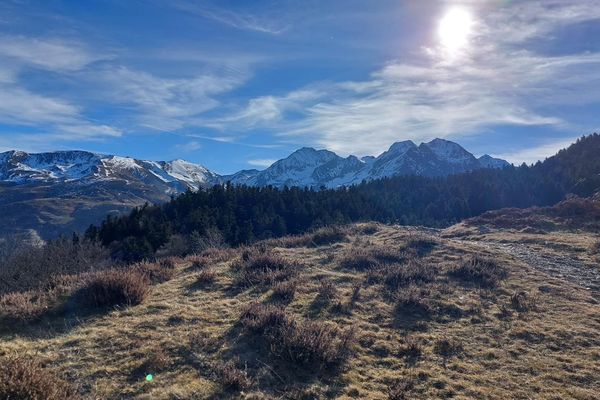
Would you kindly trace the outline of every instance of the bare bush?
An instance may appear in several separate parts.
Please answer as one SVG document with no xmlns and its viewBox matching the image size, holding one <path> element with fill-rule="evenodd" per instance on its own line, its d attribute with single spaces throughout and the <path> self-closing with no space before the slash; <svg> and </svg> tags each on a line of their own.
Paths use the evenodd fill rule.
<svg viewBox="0 0 600 400">
<path fill-rule="evenodd" d="M 395 303 L 395 310 L 398 315 L 404 316 L 408 315 L 419 318 L 426 318 L 430 316 L 431 312 L 431 308 L 427 301 L 427 293 L 414 286 L 410 286 L 398 292 L 394 295 Z"/>
<path fill-rule="evenodd" d="M 289 279 L 296 275 L 301 266 L 298 262 L 288 260 L 281 256 L 269 252 L 263 249 L 256 249 L 252 248 L 243 252 L 241 259 L 233 264 L 232 267 L 235 273 L 235 285 L 245 287 L 264 284 L 271 284 Z"/>
<path fill-rule="evenodd" d="M 87 308 L 100 308 L 120 306 L 130 306 L 139 304 L 143 302 L 149 292 L 150 281 L 142 274 L 132 269 L 125 270 L 111 270 L 98 273 L 92 277 L 78 290 L 73 295 L 74 303 Z"/>
<path fill-rule="evenodd" d="M 434 345 L 434 352 L 439 355 L 445 359 L 449 359 L 450 358 L 461 354 L 464 350 L 462 344 L 456 340 L 447 338 L 443 338 L 436 341 Z"/>
<path fill-rule="evenodd" d="M 32 291 L 6 294 L 0 297 L 0 315 L 14 322 L 25 322 L 29 323 L 34 322 L 44 315 L 48 310 L 50 306 L 52 296 L 49 293 L 39 290 Z"/>
<path fill-rule="evenodd" d="M 131 269 L 138 272 L 149 280 L 153 284 L 165 282 L 171 279 L 175 276 L 176 271 L 174 263 L 166 262 L 157 263 L 147 262 L 142 262 L 132 266 Z"/>
<path fill-rule="evenodd" d="M 388 400 L 408 400 L 414 398 L 411 394 L 415 386 L 415 379 L 411 377 L 405 377 L 397 380 L 388 386 Z"/>
<path fill-rule="evenodd" d="M 436 238 L 419 233 L 420 234 L 414 234 L 409 237 L 406 242 L 406 247 L 411 250 L 415 251 L 419 255 L 423 255 L 428 253 L 434 249 L 438 245 L 438 241 Z"/>
<path fill-rule="evenodd" d="M 282 308 L 278 306 L 255 303 L 245 309 L 240 319 L 243 327 L 249 332 L 261 335 L 267 342 L 271 354 L 299 366 L 312 366 L 317 367 L 334 366 L 342 362 L 347 354 L 354 336 L 353 331 L 342 331 L 337 326 L 321 322 L 300 320 L 286 314 Z"/>
<path fill-rule="evenodd" d="M 247 389 L 251 385 L 251 381 L 248 376 L 247 369 L 238 367 L 239 360 L 231 360 L 227 362 L 218 364 L 215 369 L 220 382 L 226 389 L 239 391 Z"/>
<path fill-rule="evenodd" d="M 505 279 L 508 275 L 507 270 L 495 261 L 491 259 L 475 256 L 463 261 L 460 265 L 459 265 L 449 271 L 449 275 L 464 282 L 487 288 L 492 288 L 497 286 L 501 280 Z"/>
<path fill-rule="evenodd" d="M 75 391 L 64 381 L 57 377 L 34 361 L 22 358 L 0 358 L 0 398 L 14 400 L 71 400 L 77 398 Z"/>
<path fill-rule="evenodd" d="M 387 264 L 404 262 L 407 258 L 405 253 L 395 249 L 387 249 L 376 247 L 367 249 L 363 248 L 354 247 L 348 250 L 339 263 L 340 267 L 347 269 L 362 271 L 368 270 L 380 267 L 381 264 Z"/>
<path fill-rule="evenodd" d="M 208 285 L 214 283 L 216 279 L 216 274 L 215 272 L 212 268 L 208 267 L 203 269 L 198 273 L 198 274 L 196 278 L 196 285 L 203 285 L 201 286 Z"/>
<path fill-rule="evenodd" d="M 29 244 L 20 244 L 10 250 L 5 250 L 3 257 L 0 261 L 0 294 L 42 288 L 48 285 L 52 278 L 59 275 L 75 274 L 107 268 L 111 264 L 109 252 L 98 243 L 85 240 L 60 238 L 41 246 L 37 246 Z"/>
<path fill-rule="evenodd" d="M 519 312 L 524 312 L 529 311 L 535 308 L 535 298 L 531 296 L 525 291 L 519 291 L 514 293 L 511 297 L 510 301 L 511 307 L 515 310 Z"/>
<path fill-rule="evenodd" d="M 292 279 L 287 281 L 277 283 L 273 288 L 271 297 L 275 300 L 286 302 L 291 302 L 294 297 L 298 287 L 298 279 Z"/>
<path fill-rule="evenodd" d="M 310 243 L 315 246 L 320 246 L 329 245 L 340 242 L 347 241 L 348 239 L 347 234 L 347 230 L 339 227 L 333 226 L 329 226 L 318 230 L 312 234 L 310 239 Z"/>
<path fill-rule="evenodd" d="M 338 291 L 334 283 L 330 281 L 326 280 L 321 280 L 318 289 L 318 296 L 321 300 L 326 301 L 330 301 L 336 298 Z"/>
<path fill-rule="evenodd" d="M 419 284 L 431 282 L 435 279 L 436 272 L 433 267 L 420 261 L 412 260 L 404 265 L 393 265 L 386 268 L 382 271 L 383 281 L 387 288 L 391 291 L 395 291 L 402 287 L 412 284 Z"/>
</svg>

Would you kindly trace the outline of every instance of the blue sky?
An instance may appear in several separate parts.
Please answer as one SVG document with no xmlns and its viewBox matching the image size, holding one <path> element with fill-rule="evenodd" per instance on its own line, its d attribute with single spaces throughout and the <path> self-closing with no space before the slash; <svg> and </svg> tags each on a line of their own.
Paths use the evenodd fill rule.
<svg viewBox="0 0 600 400">
<path fill-rule="evenodd" d="M 248 168 L 260 168 L 302 146 L 324 147 L 343 155 L 378 155 L 396 141 L 411 139 L 418 143 L 440 136 L 458 142 L 477 155 L 488 153 L 516 162 L 542 160 L 581 135 L 600 130 L 600 9 L 596 0 L 490 1 L 291 0 L 255 1 L 127 0 L 47 0 L 43 1 L 3 0 L 0 4 L 0 151 L 15 149 L 30 151 L 79 149 L 159 160 L 181 158 L 202 164 L 221 174 Z"/>
</svg>

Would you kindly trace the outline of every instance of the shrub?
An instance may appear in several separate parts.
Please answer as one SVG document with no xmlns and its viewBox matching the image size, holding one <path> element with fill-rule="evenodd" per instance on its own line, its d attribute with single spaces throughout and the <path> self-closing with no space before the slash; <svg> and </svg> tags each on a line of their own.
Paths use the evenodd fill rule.
<svg viewBox="0 0 600 400">
<path fill-rule="evenodd" d="M 128 306 L 140 304 L 146 297 L 149 291 L 149 279 L 134 269 L 128 269 L 126 270 L 112 270 L 103 272 L 96 274 L 81 288 L 73 294 L 76 304 L 90 308 L 101 308 L 119 306 Z"/>
<path fill-rule="evenodd" d="M 136 264 L 131 268 L 136 271 L 140 274 L 147 278 L 153 284 L 165 282 L 171 279 L 175 276 L 176 271 L 174 263 L 166 261 L 161 261 L 160 263 L 156 263 L 144 262 Z"/>
<path fill-rule="evenodd" d="M 173 362 L 167 353 L 160 347 L 146 349 L 146 354 L 142 362 L 133 370 L 131 375 L 135 379 L 142 379 L 149 374 L 155 375 L 157 373 L 169 370 Z"/>
<path fill-rule="evenodd" d="M 14 400 L 68 400 L 76 398 L 75 391 L 64 381 L 58 378 L 35 362 L 21 358 L 0 358 L 0 398 Z"/>
<path fill-rule="evenodd" d="M 434 352 L 444 358 L 444 359 L 448 359 L 454 356 L 460 355 L 463 351 L 463 347 L 461 343 L 453 339 L 443 338 L 436 341 L 434 345 Z"/>
<path fill-rule="evenodd" d="M 331 226 L 329 227 L 321 228 L 311 235 L 310 243 L 315 246 L 321 246 L 328 245 L 344 241 L 347 241 L 347 234 L 346 230 L 339 227 Z"/>
<path fill-rule="evenodd" d="M 592 246 L 591 250 L 593 254 L 600 255 L 600 240 L 598 241 L 596 241 Z"/>
<path fill-rule="evenodd" d="M 347 269 L 352 269 L 361 271 L 373 269 L 378 267 L 382 264 L 400 263 L 406 260 L 406 256 L 403 252 L 393 249 L 385 249 L 376 247 L 368 249 L 354 247 L 348 251 L 346 253 L 340 262 L 340 267 Z"/>
<path fill-rule="evenodd" d="M 449 275 L 464 282 L 466 282 L 483 287 L 489 288 L 496 287 L 502 279 L 506 278 L 508 274 L 505 268 L 499 265 L 496 261 L 478 256 L 474 256 L 464 261 L 458 266 L 449 271 Z"/>
<path fill-rule="evenodd" d="M 387 268 L 383 271 L 383 282 L 390 291 L 395 291 L 402 287 L 412 284 L 419 284 L 431 282 L 435 279 L 435 272 L 432 266 L 418 261 L 413 260 L 404 265 L 394 265 Z"/>
<path fill-rule="evenodd" d="M 388 386 L 388 400 L 406 400 L 414 398 L 413 396 L 409 396 L 415 386 L 415 382 L 414 378 L 410 377 L 406 377 L 398 380 Z"/>
<path fill-rule="evenodd" d="M 419 255 L 424 255 L 432 251 L 435 246 L 438 245 L 438 241 L 433 237 L 422 234 L 414 234 L 409 237 L 406 242 L 406 247 L 414 251 Z"/>
<path fill-rule="evenodd" d="M 395 309 L 397 314 L 402 315 L 409 315 L 420 318 L 424 318 L 429 316 L 431 312 L 430 307 L 426 300 L 426 293 L 422 292 L 416 287 L 410 286 L 395 294 Z"/>
<path fill-rule="evenodd" d="M 277 283 L 273 288 L 272 295 L 271 297 L 276 300 L 287 302 L 291 302 L 293 299 L 297 290 L 298 285 L 298 281 L 295 279 Z"/>
<path fill-rule="evenodd" d="M 525 312 L 530 310 L 535 307 L 535 299 L 530 296 L 524 291 L 518 291 L 512 295 L 510 300 L 512 308 L 519 312 Z"/>
<path fill-rule="evenodd" d="M 321 300 L 326 301 L 330 301 L 336 298 L 337 296 L 337 291 L 338 293 L 336 286 L 330 281 L 322 280 L 319 285 L 318 292 L 318 296 Z"/>
<path fill-rule="evenodd" d="M 50 300 L 50 294 L 39 290 L 20 293 L 10 293 L 0 297 L 0 314 L 6 318 L 15 322 L 33 322 L 37 320 L 49 309 Z"/>
<path fill-rule="evenodd" d="M 418 340 L 413 337 L 407 337 L 404 345 L 400 348 L 399 352 L 399 356 L 405 357 L 411 361 L 415 361 L 419 359 L 422 355 L 423 351 L 422 346 L 419 340 Z"/>
<path fill-rule="evenodd" d="M 327 365 L 332 366 L 341 363 L 347 354 L 351 342 L 354 336 L 352 331 L 342 331 L 336 326 L 321 322 L 300 320 L 287 315 L 283 309 L 277 306 L 254 303 L 245 309 L 240 319 L 242 325 L 247 331 L 260 335 L 266 341 L 272 355 L 279 357 L 299 366 L 309 366 L 322 367 Z"/>
<path fill-rule="evenodd" d="M 226 389 L 239 391 L 246 389 L 250 386 L 251 382 L 248 376 L 246 368 L 242 369 L 236 365 L 240 362 L 237 360 L 230 360 L 229 362 L 223 363 L 217 365 L 216 370 L 219 381 Z"/>
<path fill-rule="evenodd" d="M 13 240 L 0 241 L 0 294 L 46 288 L 56 276 L 82 273 L 107 268 L 110 264 L 110 253 L 98 243 L 85 240 L 60 238 L 43 245 L 34 245 Z"/>
<path fill-rule="evenodd" d="M 295 276 L 301 265 L 296 262 L 287 260 L 283 257 L 269 252 L 255 249 L 251 249 L 243 252 L 242 256 L 240 261 L 234 263 L 232 266 L 236 274 L 235 282 L 237 286 L 251 286 L 263 284 L 270 284 L 288 279 Z"/>
<path fill-rule="evenodd" d="M 196 285 L 208 285 L 214 283 L 216 279 L 216 275 L 215 271 L 211 268 L 206 268 L 204 269 L 203 269 L 198 273 L 196 281 Z"/>
</svg>

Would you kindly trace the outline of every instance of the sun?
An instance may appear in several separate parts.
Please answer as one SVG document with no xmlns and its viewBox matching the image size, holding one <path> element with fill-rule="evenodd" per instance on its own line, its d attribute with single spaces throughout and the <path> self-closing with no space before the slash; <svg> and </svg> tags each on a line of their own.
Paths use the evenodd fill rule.
<svg viewBox="0 0 600 400">
<path fill-rule="evenodd" d="M 469 10 L 463 7 L 454 7 L 449 9 L 439 22 L 438 31 L 439 40 L 443 48 L 451 54 L 455 54 L 460 50 L 464 48 L 468 45 L 468 40 L 472 30 L 473 22 L 473 18 Z"/>
</svg>

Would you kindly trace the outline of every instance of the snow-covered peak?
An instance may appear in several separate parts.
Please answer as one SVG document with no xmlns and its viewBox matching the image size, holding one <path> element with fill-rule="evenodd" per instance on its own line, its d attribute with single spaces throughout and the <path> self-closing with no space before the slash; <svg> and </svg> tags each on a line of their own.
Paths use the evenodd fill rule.
<svg viewBox="0 0 600 400">
<path fill-rule="evenodd" d="M 446 140 L 437 138 L 427 143 L 422 143 L 421 146 L 425 147 L 432 151 L 436 156 L 445 161 L 454 164 L 472 163 L 476 161 L 475 157 L 461 146 L 456 143 Z"/>
<path fill-rule="evenodd" d="M 402 154 L 406 153 L 408 150 L 418 147 L 410 140 L 404 140 L 406 141 L 396 142 L 391 145 L 388 151 L 389 153 Z"/>
</svg>

